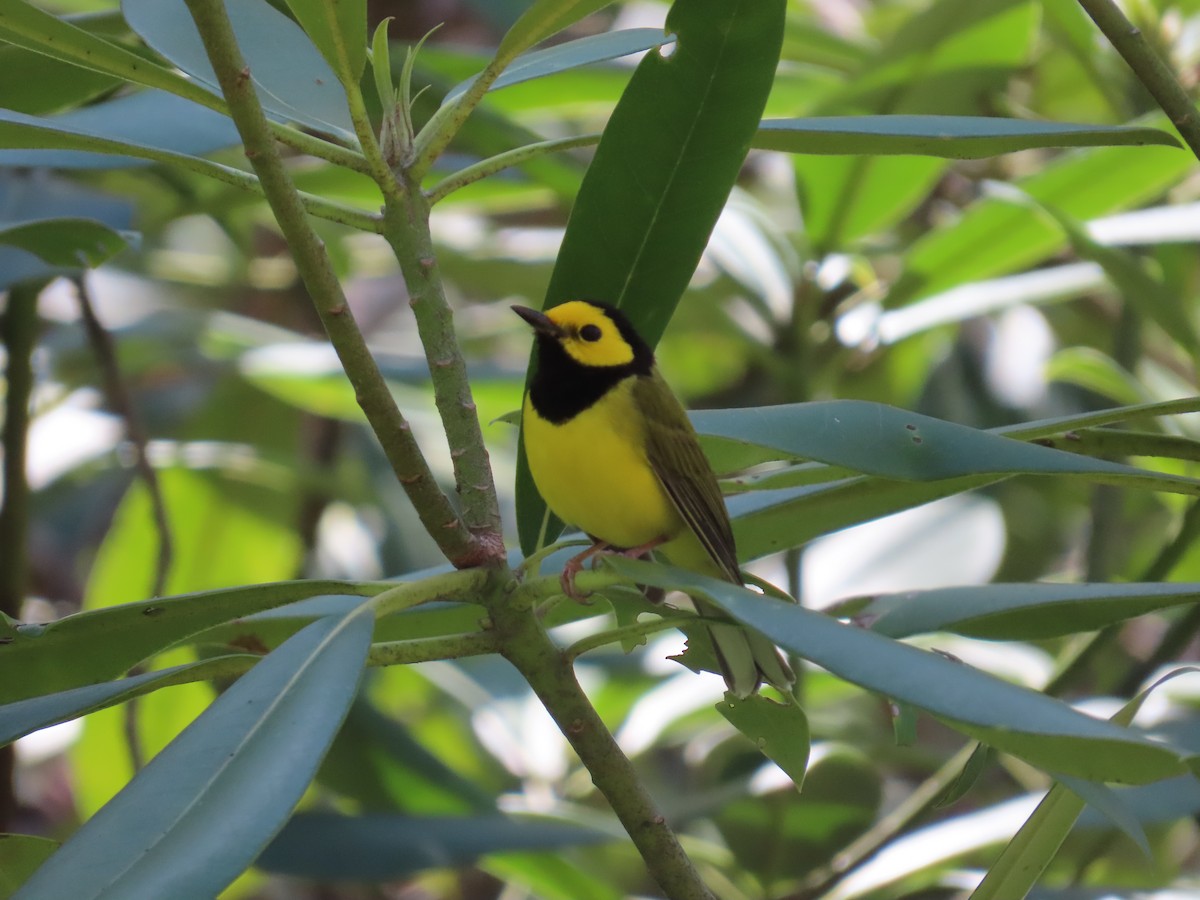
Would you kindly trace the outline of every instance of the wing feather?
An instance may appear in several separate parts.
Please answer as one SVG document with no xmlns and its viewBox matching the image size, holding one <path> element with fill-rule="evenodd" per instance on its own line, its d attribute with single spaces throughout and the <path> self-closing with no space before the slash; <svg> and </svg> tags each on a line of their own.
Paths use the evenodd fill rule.
<svg viewBox="0 0 1200 900">
<path fill-rule="evenodd" d="M 682 406 L 655 368 L 649 376 L 639 376 L 634 388 L 634 397 L 645 424 L 645 441 L 648 460 L 656 476 L 687 526 L 697 537 L 709 556 L 727 578 L 740 584 L 741 580 L 731 524 L 717 480 L 701 449 L 695 432 Z"/>
</svg>

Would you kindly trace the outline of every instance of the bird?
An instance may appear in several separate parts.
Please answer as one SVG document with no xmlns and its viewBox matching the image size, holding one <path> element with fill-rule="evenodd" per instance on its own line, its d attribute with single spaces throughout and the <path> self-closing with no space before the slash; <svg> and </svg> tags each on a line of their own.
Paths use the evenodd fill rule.
<svg viewBox="0 0 1200 900">
<path fill-rule="evenodd" d="M 566 563 L 561 578 L 563 592 L 578 600 L 573 580 L 587 559 L 609 551 L 639 558 L 652 550 L 676 565 L 742 586 L 731 524 L 717 480 L 683 407 L 658 370 L 653 352 L 619 308 L 601 301 L 578 298 L 542 311 L 522 306 L 511 307 L 535 332 L 535 366 L 522 407 L 522 436 L 529 467 L 537 489 L 554 515 L 585 532 L 594 544 Z M 764 680 L 785 693 L 794 683 L 794 674 L 773 643 L 762 634 L 741 627 L 704 599 L 692 598 L 699 614 L 728 621 L 709 624 L 707 631 L 728 690 L 741 699 L 756 693 Z"/>
</svg>

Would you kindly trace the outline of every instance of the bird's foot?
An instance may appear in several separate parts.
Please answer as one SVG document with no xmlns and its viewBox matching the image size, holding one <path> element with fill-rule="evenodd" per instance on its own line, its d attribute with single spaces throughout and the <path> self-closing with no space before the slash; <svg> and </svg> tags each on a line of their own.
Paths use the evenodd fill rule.
<svg viewBox="0 0 1200 900">
<path fill-rule="evenodd" d="M 609 550 L 609 544 L 602 542 L 597 542 L 567 561 L 560 576 L 560 583 L 564 593 L 567 597 L 581 604 L 588 604 L 590 593 L 579 591 L 575 585 L 575 578 L 582 569 L 585 562 L 596 555 Z"/>
<path fill-rule="evenodd" d="M 567 561 L 560 576 L 560 582 L 564 595 L 580 603 L 587 604 L 590 593 L 579 591 L 575 584 L 575 578 L 588 560 L 604 554 L 613 554 L 635 559 L 646 555 L 650 551 L 667 540 L 665 536 L 659 536 L 651 541 L 632 548 L 618 549 L 605 542 L 597 542 Z"/>
</svg>

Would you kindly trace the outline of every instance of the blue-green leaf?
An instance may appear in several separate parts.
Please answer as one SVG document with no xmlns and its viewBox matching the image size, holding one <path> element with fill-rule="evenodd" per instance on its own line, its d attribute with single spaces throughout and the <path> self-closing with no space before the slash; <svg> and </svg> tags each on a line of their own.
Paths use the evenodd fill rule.
<svg viewBox="0 0 1200 900">
<path fill-rule="evenodd" d="M 250 864 L 283 823 L 301 797 L 353 699 L 370 642 L 374 616 L 365 603 L 347 617 L 320 619 L 287 641 L 230 688 L 51 857 L 20 890 L 20 900 L 51 900 L 120 897 L 124 900 L 207 900 L 217 895 Z"/>
<path fill-rule="evenodd" d="M 257 861 L 264 869 L 312 879 L 385 881 L 403 878 L 421 870 L 466 864 L 484 854 L 516 850 L 536 850 L 549 851 L 607 840 L 607 834 L 560 821 L 517 818 L 496 814 L 433 817 L 372 814 L 352 817 L 328 813 L 303 813 L 293 818 Z"/>
<path fill-rule="evenodd" d="M 239 47 L 249 66 L 261 102 L 268 114 L 282 121 L 295 122 L 351 140 L 354 134 L 343 87 L 325 59 L 297 24 L 263 0 L 240 0 L 227 6 Z M 216 94 L 220 93 L 219 84 L 184 0 L 122 0 L 122 10 L 129 24 L 153 49 Z M 365 24 L 360 39 L 365 54 Z"/>
<path fill-rule="evenodd" d="M 1055 699 L 1000 680 L 970 666 L 837 621 L 797 605 L 782 602 L 734 585 L 677 568 L 613 556 L 603 562 L 637 583 L 676 589 L 711 600 L 733 617 L 763 633 L 785 649 L 815 663 L 847 681 L 930 712 L 969 735 L 1048 770 L 1098 781 L 1145 783 L 1188 771 L 1185 754 L 1108 722 L 1092 718 Z"/>
</svg>

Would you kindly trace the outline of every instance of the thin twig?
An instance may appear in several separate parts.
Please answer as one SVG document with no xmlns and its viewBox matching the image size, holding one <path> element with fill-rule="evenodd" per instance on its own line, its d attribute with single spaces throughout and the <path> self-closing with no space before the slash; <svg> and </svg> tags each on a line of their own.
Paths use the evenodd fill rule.
<svg viewBox="0 0 1200 900">
<path fill-rule="evenodd" d="M 73 279 L 84 326 L 91 347 L 101 371 L 108 403 L 123 421 L 126 437 L 133 449 L 133 464 L 139 478 L 143 481 L 150 500 L 154 524 L 159 544 L 150 596 L 156 597 L 164 595 L 173 553 L 173 540 L 166 507 L 157 473 L 149 461 L 147 451 L 148 440 L 119 367 L 115 343 L 111 335 L 97 317 L 85 278 L 81 275 Z"/>
<path fill-rule="evenodd" d="M 222 0 L 186 0 L 237 127 L 268 202 L 290 248 L 298 270 L 356 394 L 357 399 L 425 527 L 447 558 L 460 567 L 480 560 L 479 543 L 441 491 L 410 430 L 409 424 L 400 413 L 353 317 L 324 246 L 311 227 L 290 176 L 280 156 L 267 121 L 251 83 L 249 70 L 239 49 Z"/>
<path fill-rule="evenodd" d="M 124 421 L 126 438 L 132 447 L 134 467 L 144 484 L 151 503 L 152 515 L 158 540 L 158 548 L 150 596 L 159 597 L 165 593 L 173 551 L 172 535 L 160 482 L 147 456 L 147 438 L 121 373 L 113 338 L 97 317 L 84 276 L 80 274 L 73 279 L 86 334 L 101 371 L 108 403 Z M 140 771 L 145 763 L 139 727 L 141 701 L 135 697 L 125 704 L 123 710 L 123 729 L 133 770 Z M 139 666 L 129 671 L 130 675 L 140 674 L 144 670 Z"/>
<path fill-rule="evenodd" d="M 1139 29 L 1132 24 L 1113 0 L 1078 0 L 1081 6 L 1131 68 L 1137 78 L 1150 93 L 1178 130 L 1181 136 L 1196 156 L 1200 160 L 1200 113 L 1166 62 L 1159 57 Z"/>
<path fill-rule="evenodd" d="M 466 186 L 507 169 L 548 154 L 598 144 L 600 137 L 597 133 L 580 136 L 543 141 L 526 145 L 503 152 L 463 168 L 443 179 L 427 191 L 428 203 L 433 206 L 450 194 Z"/>
<path fill-rule="evenodd" d="M 28 578 L 27 538 L 29 507 L 29 487 L 26 475 L 27 438 L 30 418 L 29 405 L 33 384 L 32 355 L 36 340 L 37 324 L 37 299 L 42 286 L 41 282 L 18 285 L 9 291 L 7 307 L 0 325 L 0 333 L 7 353 L 5 411 L 2 436 L 3 452 L 3 496 L 0 509 L 0 612 L 15 619 L 20 613 Z M 15 757 L 12 745 L 0 748 L 0 832 L 6 831 L 15 818 L 17 807 L 15 791 Z"/>
<path fill-rule="evenodd" d="M 443 288 L 429 226 L 429 205 L 421 190 L 419 177 L 401 167 L 395 170 L 384 156 L 367 113 L 359 79 L 345 70 L 339 75 L 346 93 L 349 113 L 371 176 L 384 194 L 383 235 L 391 247 L 401 268 L 430 372 L 436 406 L 447 438 L 464 523 L 477 540 L 478 555 L 455 565 L 476 565 L 499 562 L 504 554 L 498 498 L 465 363 L 454 329 L 452 313 Z M 408 159 L 410 148 L 399 148 L 402 159 Z"/>
</svg>

